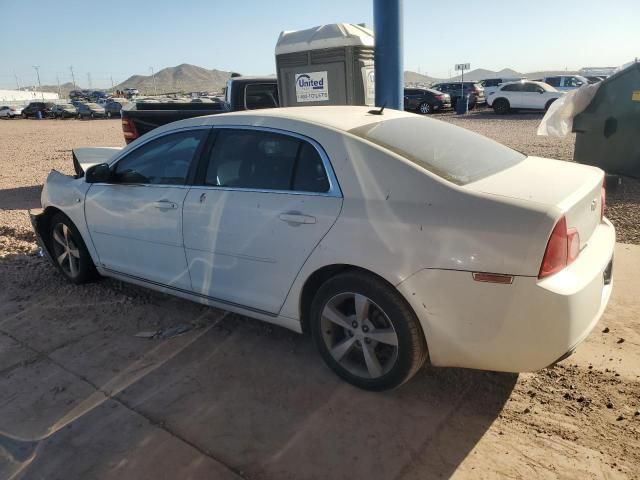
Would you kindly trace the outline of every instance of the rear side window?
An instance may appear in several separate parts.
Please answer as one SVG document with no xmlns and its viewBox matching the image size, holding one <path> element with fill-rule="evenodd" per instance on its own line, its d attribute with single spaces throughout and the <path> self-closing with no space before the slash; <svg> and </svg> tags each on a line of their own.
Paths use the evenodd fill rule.
<svg viewBox="0 0 640 480">
<path fill-rule="evenodd" d="M 512 92 L 517 92 L 522 91 L 523 86 L 519 83 L 515 83 L 513 84 L 508 84 L 501 88 L 501 91 Z"/>
<path fill-rule="evenodd" d="M 194 130 L 166 135 L 151 141 L 134 150 L 116 163 L 115 172 L 115 183 L 131 183 L 177 185 L 185 185 L 191 163 L 200 143 L 206 135 L 206 130 Z"/>
<path fill-rule="evenodd" d="M 483 136 L 440 121 L 411 116 L 380 121 L 350 130 L 350 133 L 372 142 L 401 156 L 430 172 L 458 185 L 464 185 L 506 169 L 524 160 L 526 156 Z"/>
<path fill-rule="evenodd" d="M 273 84 L 247 84 L 245 91 L 245 107 L 249 110 L 267 108 L 273 108 L 278 106 L 278 98 L 277 85 Z"/>
<path fill-rule="evenodd" d="M 545 79 L 545 83 L 554 87 L 559 87 L 560 85 L 561 77 L 549 77 Z"/>
<path fill-rule="evenodd" d="M 523 86 L 523 91 L 526 92 L 541 93 L 545 91 L 542 87 L 533 83 L 525 83 Z"/>
<path fill-rule="evenodd" d="M 258 130 L 220 129 L 210 155 L 205 176 L 205 185 L 224 187 L 281 191 L 292 190 L 323 193 L 329 191 L 329 182 L 320 156 L 315 148 L 307 142 L 298 138 L 278 133 Z"/>
<path fill-rule="evenodd" d="M 499 85 L 501 81 L 500 79 L 489 79 L 482 82 L 481 81 L 481 85 L 485 87 L 494 87 Z"/>
</svg>

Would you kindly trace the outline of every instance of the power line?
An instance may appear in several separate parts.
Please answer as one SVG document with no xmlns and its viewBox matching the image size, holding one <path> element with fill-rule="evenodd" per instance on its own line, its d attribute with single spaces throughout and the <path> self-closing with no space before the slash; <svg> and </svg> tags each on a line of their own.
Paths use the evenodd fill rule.
<svg viewBox="0 0 640 480">
<path fill-rule="evenodd" d="M 74 90 L 78 89 L 77 88 L 76 84 L 75 79 L 73 68 L 73 66 L 68 67 L 70 68 L 72 79 Z"/>
<path fill-rule="evenodd" d="M 36 70 L 37 76 L 38 84 L 41 94 L 43 102 L 44 100 L 44 95 L 42 91 L 40 79 L 39 72 L 39 66 L 34 66 L 32 67 Z"/>
</svg>

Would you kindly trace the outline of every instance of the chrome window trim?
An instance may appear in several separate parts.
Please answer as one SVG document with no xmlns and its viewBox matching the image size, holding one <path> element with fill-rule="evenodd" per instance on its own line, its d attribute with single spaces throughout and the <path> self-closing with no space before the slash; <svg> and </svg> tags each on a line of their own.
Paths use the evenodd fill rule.
<svg viewBox="0 0 640 480">
<path fill-rule="evenodd" d="M 223 124 L 225 125 L 213 125 L 214 130 L 219 129 L 252 130 L 281 134 L 307 142 L 313 146 L 319 155 L 329 182 L 329 190 L 326 192 L 314 192 L 290 190 L 281 190 L 231 187 L 204 185 L 193 186 L 194 188 L 233 191 L 282 194 L 287 194 L 313 196 L 320 196 L 342 198 L 342 192 L 329 158 L 324 149 L 317 141 L 304 135 L 286 130 L 270 127 L 243 125 Z"/>
<path fill-rule="evenodd" d="M 192 125 L 173 129 L 169 131 L 160 132 L 147 138 L 142 142 L 131 149 L 127 150 L 126 147 L 122 150 L 113 158 L 109 164 L 110 167 L 112 167 L 126 156 L 133 152 L 134 152 L 151 141 L 162 138 L 169 135 L 186 131 L 194 130 L 198 130 L 211 129 L 213 125 Z M 157 185 L 155 184 L 147 184 L 150 185 Z"/>
</svg>

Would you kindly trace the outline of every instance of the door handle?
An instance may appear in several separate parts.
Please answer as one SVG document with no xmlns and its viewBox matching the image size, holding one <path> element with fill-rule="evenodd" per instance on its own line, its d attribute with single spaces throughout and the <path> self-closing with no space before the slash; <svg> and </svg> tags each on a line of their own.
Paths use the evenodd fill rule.
<svg viewBox="0 0 640 480">
<path fill-rule="evenodd" d="M 306 224 L 316 224 L 316 218 L 312 216 L 306 215 L 299 212 L 286 212 L 279 215 L 279 219 L 293 225 Z"/>
<path fill-rule="evenodd" d="M 178 208 L 178 204 L 167 200 L 160 200 L 162 201 L 153 202 L 153 206 L 156 208 L 163 210 L 176 209 Z"/>
</svg>

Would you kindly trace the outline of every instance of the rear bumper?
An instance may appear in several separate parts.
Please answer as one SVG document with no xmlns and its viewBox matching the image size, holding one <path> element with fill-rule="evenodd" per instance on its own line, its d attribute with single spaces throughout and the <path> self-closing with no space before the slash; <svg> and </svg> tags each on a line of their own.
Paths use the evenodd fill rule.
<svg viewBox="0 0 640 480">
<path fill-rule="evenodd" d="M 419 318 L 425 334 L 432 364 L 439 366 L 461 367 L 512 372 L 536 371 L 557 362 L 586 338 L 599 321 L 608 303 L 612 289 L 612 278 L 607 284 L 605 277 L 611 268 L 615 243 L 615 230 L 606 219 L 598 227 L 576 261 L 562 271 L 543 280 L 532 277 L 515 277 L 511 285 L 477 282 L 473 280 L 470 272 L 435 270 L 422 270 L 400 284 L 398 288 L 412 305 Z"/>
</svg>

